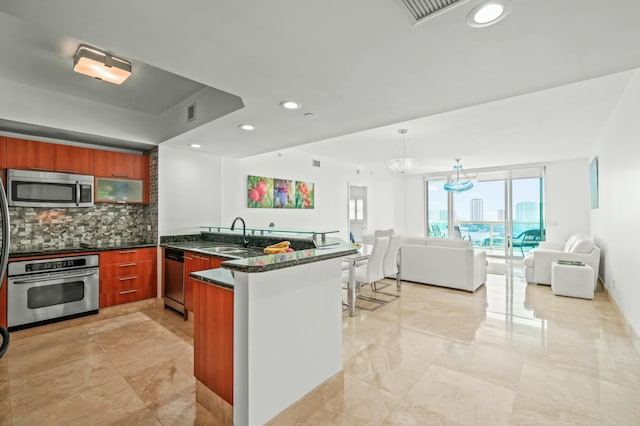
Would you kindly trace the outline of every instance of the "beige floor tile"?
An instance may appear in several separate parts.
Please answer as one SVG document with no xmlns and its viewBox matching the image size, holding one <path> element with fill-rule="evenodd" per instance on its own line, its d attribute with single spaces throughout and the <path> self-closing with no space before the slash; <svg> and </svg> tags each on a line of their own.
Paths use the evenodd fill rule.
<svg viewBox="0 0 640 426">
<path fill-rule="evenodd" d="M 449 340 L 440 356 L 435 360 L 435 364 L 461 373 L 470 375 L 477 378 L 512 390 L 517 391 L 524 360 L 524 355 L 515 350 L 507 350 L 497 346 L 474 343 L 466 343 Z"/>
<path fill-rule="evenodd" d="M 474 293 L 404 282 L 400 298 L 373 312 L 358 309 L 353 319 L 343 312 L 342 356 L 345 375 L 345 390 L 299 424 L 316 425 L 462 425 L 568 425 L 640 425 L 640 356 L 619 322 L 615 308 L 601 291 L 591 300 L 554 296 L 549 286 L 528 285 L 522 281 L 522 268 L 515 264 L 506 266 L 509 276 L 489 275 L 487 284 Z M 193 370 L 193 322 L 163 307 L 161 299 L 104 309 L 97 315 L 12 333 L 11 347 L 0 363 L 0 424 L 35 425 L 199 425 L 220 424 L 216 417 L 195 401 Z"/>
<path fill-rule="evenodd" d="M 166 403 L 153 409 L 153 413 L 162 425 L 181 425 L 223 425 L 222 421 L 206 409 L 200 404 L 196 402 L 194 395 L 187 395 Z"/>
<path fill-rule="evenodd" d="M 471 376 L 436 365 L 432 365 L 421 377 L 417 383 L 409 392 L 405 401 L 413 407 L 419 407 L 444 417 L 454 422 L 469 425 L 507 425 L 511 414 L 511 408 L 517 393 L 507 388 L 494 385 Z"/>
</svg>

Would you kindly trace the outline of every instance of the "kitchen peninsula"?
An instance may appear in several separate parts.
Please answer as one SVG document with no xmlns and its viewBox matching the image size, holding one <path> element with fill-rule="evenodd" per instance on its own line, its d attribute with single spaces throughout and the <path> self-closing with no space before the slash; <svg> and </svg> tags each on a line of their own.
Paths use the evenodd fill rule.
<svg viewBox="0 0 640 426">
<path fill-rule="evenodd" d="M 197 379 L 196 399 L 211 410 L 223 415 L 229 424 L 244 425 L 264 424 L 273 421 L 280 423 L 293 423 L 343 389 L 341 301 L 341 257 L 356 252 L 351 246 L 340 239 L 317 233 L 294 234 L 268 230 L 250 230 L 247 254 L 235 252 L 218 268 L 190 273 L 194 280 L 194 373 Z M 218 255 L 224 256 L 224 252 L 216 251 L 216 246 L 242 245 L 243 236 L 217 228 L 212 232 L 204 232 L 197 236 L 161 237 L 161 245 L 168 248 L 211 250 Z M 256 248 L 289 239 L 295 252 L 256 256 Z"/>
</svg>

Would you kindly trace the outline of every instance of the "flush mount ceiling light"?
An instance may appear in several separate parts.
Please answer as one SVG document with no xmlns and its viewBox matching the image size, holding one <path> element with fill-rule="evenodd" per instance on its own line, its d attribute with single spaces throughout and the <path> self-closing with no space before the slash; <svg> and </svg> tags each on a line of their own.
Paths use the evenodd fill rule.
<svg viewBox="0 0 640 426">
<path fill-rule="evenodd" d="M 469 190 L 473 188 L 473 184 L 467 175 L 462 169 L 462 165 L 459 164 L 460 160 L 459 158 L 455 158 L 456 165 L 452 166 L 456 173 L 452 177 L 449 182 L 444 185 L 444 189 L 449 192 L 463 192 Z M 460 179 L 460 174 L 461 170 L 463 175 L 463 180 Z"/>
<path fill-rule="evenodd" d="M 252 131 L 256 128 L 253 125 L 249 124 L 242 124 L 238 126 L 241 129 L 247 131 Z"/>
<path fill-rule="evenodd" d="M 408 171 L 412 170 L 418 167 L 420 161 L 416 158 L 410 157 L 407 156 L 407 150 L 406 135 L 408 131 L 407 129 L 399 129 L 398 132 L 401 136 L 401 142 L 398 149 L 398 154 L 396 158 L 393 158 L 387 161 L 387 165 L 392 171 L 403 174 Z"/>
<path fill-rule="evenodd" d="M 477 28 L 484 27 L 494 24 L 505 18 L 509 11 L 509 0 L 490 0 L 479 4 L 470 11 L 467 16 L 467 23 L 469 26 Z"/>
<path fill-rule="evenodd" d="M 131 63 L 123 59 L 112 56 L 95 48 L 84 45 L 80 45 L 74 57 L 74 71 L 78 73 L 115 84 L 122 84 L 131 74 Z"/>
<path fill-rule="evenodd" d="M 294 101 L 288 100 L 286 101 L 284 101 L 280 102 L 280 106 L 286 109 L 291 110 L 296 110 L 301 108 L 301 104 L 298 103 Z"/>
</svg>

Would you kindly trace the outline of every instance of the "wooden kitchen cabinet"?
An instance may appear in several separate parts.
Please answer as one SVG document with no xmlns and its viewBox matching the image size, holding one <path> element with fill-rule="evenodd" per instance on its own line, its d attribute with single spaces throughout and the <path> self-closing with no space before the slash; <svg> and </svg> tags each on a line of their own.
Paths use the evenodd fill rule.
<svg viewBox="0 0 640 426">
<path fill-rule="evenodd" d="M 194 319 L 194 376 L 209 389 L 233 406 L 233 381 L 234 369 L 233 354 L 234 332 L 234 291 L 209 284 L 194 279 L 194 291 L 195 307 L 197 314 Z"/>
<path fill-rule="evenodd" d="M 0 169 L 6 169 L 6 137 L 4 136 L 0 136 Z"/>
<path fill-rule="evenodd" d="M 94 150 L 94 174 L 96 178 L 95 202 L 118 203 L 122 202 L 131 203 L 149 203 L 150 197 L 149 173 L 150 161 L 148 156 L 100 150 Z"/>
<path fill-rule="evenodd" d="M 14 169 L 50 171 L 54 171 L 54 144 L 6 137 L 6 158 L 7 168 Z"/>
<path fill-rule="evenodd" d="M 88 148 L 12 138 L 6 138 L 6 168 L 80 174 L 93 175 L 93 150 Z"/>
<path fill-rule="evenodd" d="M 156 247 L 142 248 L 105 251 L 100 253 L 100 308 L 151 298 L 157 296 L 156 273 Z"/>
<path fill-rule="evenodd" d="M 149 156 L 132 154 L 101 150 L 94 150 L 94 173 L 96 177 L 108 177 L 130 179 L 147 180 L 149 175 Z"/>
<path fill-rule="evenodd" d="M 187 311 L 194 311 L 194 295 L 193 291 L 194 279 L 188 276 L 193 272 L 218 268 L 225 259 L 219 257 L 206 255 L 198 253 L 186 251 L 184 254 L 184 300 L 185 318 L 188 316 Z"/>
<path fill-rule="evenodd" d="M 66 145 L 54 144 L 54 170 L 58 172 L 91 175 L 94 173 L 93 158 L 94 154 L 92 149 Z"/>
</svg>

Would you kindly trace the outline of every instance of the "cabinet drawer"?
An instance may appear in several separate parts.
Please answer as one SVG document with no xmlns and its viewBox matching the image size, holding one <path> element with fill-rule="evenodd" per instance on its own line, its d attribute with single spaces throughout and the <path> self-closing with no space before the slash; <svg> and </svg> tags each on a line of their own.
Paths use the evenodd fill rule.
<svg viewBox="0 0 640 426">
<path fill-rule="evenodd" d="M 155 260 L 156 252 L 156 248 L 154 247 L 146 248 L 126 249 L 100 252 L 100 265 L 118 264 L 148 260 Z"/>
<path fill-rule="evenodd" d="M 143 261 L 137 261 L 125 262 L 117 264 L 108 264 L 100 266 L 100 274 L 101 278 L 105 279 L 118 278 L 132 276 L 136 276 L 153 275 L 154 262 L 149 260 L 145 260 Z"/>
<path fill-rule="evenodd" d="M 147 288 L 152 287 L 153 277 L 152 275 L 135 275 L 131 276 L 128 276 L 116 278 L 100 279 L 100 293 L 120 292 L 134 289 Z"/>
<path fill-rule="evenodd" d="M 142 300 L 150 298 L 154 296 L 149 288 L 137 288 L 133 289 L 129 289 L 115 292 L 100 293 L 100 308 Z"/>
</svg>

